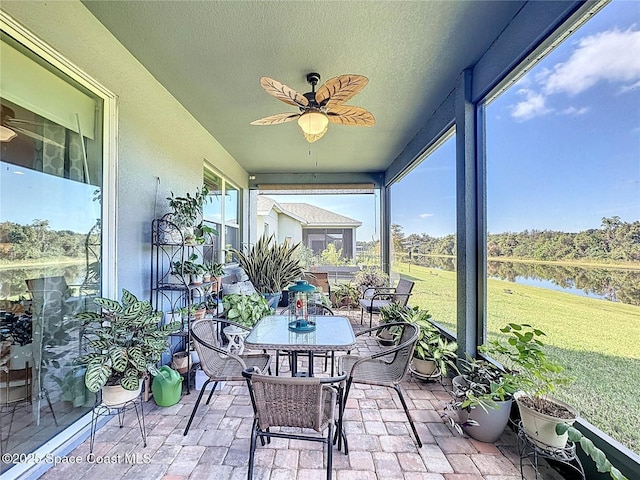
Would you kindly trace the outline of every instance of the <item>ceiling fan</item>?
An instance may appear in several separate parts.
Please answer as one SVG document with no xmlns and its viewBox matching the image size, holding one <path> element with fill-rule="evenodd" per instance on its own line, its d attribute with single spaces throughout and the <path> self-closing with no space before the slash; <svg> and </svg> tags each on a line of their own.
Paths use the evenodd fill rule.
<svg viewBox="0 0 640 480">
<path fill-rule="evenodd" d="M 367 77 L 360 75 L 340 75 L 329 80 L 315 91 L 316 86 L 320 80 L 320 73 L 310 73 L 305 77 L 312 88 L 311 92 L 301 94 L 281 83 L 268 77 L 261 77 L 260 83 L 266 92 L 285 103 L 299 108 L 300 113 L 282 113 L 269 116 L 251 122 L 252 125 L 270 125 L 289 122 L 297 119 L 305 137 L 310 144 L 318 140 L 327 132 L 329 123 L 360 126 L 373 126 L 375 122 L 374 116 L 368 111 L 361 107 L 342 105 L 363 89 L 368 83 Z"/>
<path fill-rule="evenodd" d="M 42 125 L 42 123 L 19 119 L 15 118 L 14 110 L 2 104 L 0 111 L 0 142 L 8 142 L 17 136 L 17 132 L 36 140 L 61 148 L 65 148 L 64 146 L 29 129 L 34 129 L 38 126 Z"/>
</svg>

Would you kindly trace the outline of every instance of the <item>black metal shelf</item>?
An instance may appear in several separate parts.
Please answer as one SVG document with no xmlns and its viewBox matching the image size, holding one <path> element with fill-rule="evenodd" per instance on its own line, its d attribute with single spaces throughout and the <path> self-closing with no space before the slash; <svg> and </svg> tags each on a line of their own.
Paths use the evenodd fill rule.
<svg viewBox="0 0 640 480">
<path fill-rule="evenodd" d="M 218 297 L 218 284 L 215 280 L 195 284 L 189 282 L 189 275 L 184 272 L 183 263 L 189 259 L 194 252 L 202 262 L 215 262 L 215 246 L 210 235 L 204 244 L 186 243 L 184 235 L 174 222 L 170 213 L 161 218 L 152 220 L 151 263 L 151 283 L 150 287 L 151 297 L 150 301 L 156 310 L 167 312 L 175 312 L 182 308 L 189 310 L 199 303 Z M 174 353 L 180 349 L 189 350 L 191 322 L 194 320 L 190 314 L 182 318 L 182 329 L 170 335 L 180 339 L 178 345 L 172 345 L 170 353 Z M 172 282 L 168 281 L 173 274 L 181 283 Z M 174 272 L 176 263 L 180 265 L 179 271 Z M 190 387 L 188 383 L 186 394 L 190 393 Z M 190 362 L 189 371 L 192 366 Z"/>
</svg>

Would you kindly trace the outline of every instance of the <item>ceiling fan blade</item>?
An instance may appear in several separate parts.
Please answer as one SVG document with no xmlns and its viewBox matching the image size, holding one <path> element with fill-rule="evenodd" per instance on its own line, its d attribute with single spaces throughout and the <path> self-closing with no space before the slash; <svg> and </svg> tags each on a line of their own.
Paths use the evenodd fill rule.
<svg viewBox="0 0 640 480">
<path fill-rule="evenodd" d="M 15 131 L 19 133 L 23 134 L 33 139 L 61 148 L 65 148 L 65 146 L 47 138 L 35 133 L 20 127 L 12 126 L 11 128 Z"/>
<path fill-rule="evenodd" d="M 267 93 L 284 102 L 291 105 L 304 108 L 308 106 L 309 102 L 306 97 L 305 97 L 289 87 L 279 82 L 268 77 L 261 77 L 260 84 Z"/>
<path fill-rule="evenodd" d="M 368 111 L 361 107 L 337 105 L 339 106 L 334 106 L 326 113 L 330 123 L 359 126 L 373 126 L 375 123 L 375 117 Z"/>
<path fill-rule="evenodd" d="M 36 122 L 22 119 L 10 118 L 5 118 L 5 123 L 12 125 L 23 125 L 40 126 L 44 124 L 43 122 Z"/>
<path fill-rule="evenodd" d="M 284 123 L 297 119 L 301 115 L 297 113 L 279 113 L 256 120 L 250 123 L 253 125 L 270 125 Z"/>
<path fill-rule="evenodd" d="M 328 129 L 328 127 L 324 127 L 326 128 L 321 132 L 317 134 L 308 134 L 304 132 L 303 133 L 308 143 L 312 143 L 318 140 L 324 136 Z"/>
<path fill-rule="evenodd" d="M 364 76 L 348 74 L 349 75 L 342 75 L 329 79 L 325 84 L 320 87 L 316 93 L 316 101 L 321 106 L 329 107 L 342 104 L 351 98 L 363 89 L 368 84 L 368 78 Z"/>
</svg>

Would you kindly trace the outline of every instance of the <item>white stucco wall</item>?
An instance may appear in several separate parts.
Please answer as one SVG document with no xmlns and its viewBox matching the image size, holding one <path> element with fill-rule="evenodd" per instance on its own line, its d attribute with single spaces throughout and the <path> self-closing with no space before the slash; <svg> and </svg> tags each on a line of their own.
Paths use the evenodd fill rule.
<svg viewBox="0 0 640 480">
<path fill-rule="evenodd" d="M 281 243 L 285 241 L 287 237 L 291 237 L 292 241 L 295 243 L 302 241 L 302 226 L 300 222 L 286 215 L 280 215 L 278 219 L 278 241 Z"/>
<path fill-rule="evenodd" d="M 269 235 L 273 234 L 280 244 L 281 243 L 279 229 L 279 214 L 273 210 L 271 210 L 268 216 L 262 216 L 263 221 L 262 228 L 258 230 L 259 235 L 262 235 L 264 232 L 264 226 L 266 223 L 269 227 Z"/>
<path fill-rule="evenodd" d="M 0 5 L 1 9 L 105 87 L 118 96 L 117 201 L 117 259 L 107 259 L 111 262 L 117 261 L 118 288 L 124 287 L 143 297 L 149 297 L 150 253 L 150 225 L 154 216 L 160 216 L 169 210 L 166 198 L 170 193 L 183 194 L 203 184 L 203 158 L 207 160 L 239 187 L 247 188 L 248 174 L 193 118 L 110 33 L 79 1 L 50 2 L 34 1 L 3 1 Z"/>
</svg>

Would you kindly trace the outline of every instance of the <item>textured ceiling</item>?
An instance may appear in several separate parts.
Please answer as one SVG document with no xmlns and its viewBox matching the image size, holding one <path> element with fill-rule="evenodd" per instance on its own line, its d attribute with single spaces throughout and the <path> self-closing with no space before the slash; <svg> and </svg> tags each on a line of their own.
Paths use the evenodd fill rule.
<svg viewBox="0 0 640 480">
<path fill-rule="evenodd" d="M 151 73 L 221 144 L 249 173 L 307 172 L 377 172 L 387 168 L 452 90 L 461 71 L 475 64 L 525 2 L 446 1 L 150 1 L 120 2 L 91 0 L 84 4 Z M 269 76 L 302 93 L 311 90 L 304 77 L 312 71 L 321 73 L 323 82 L 339 74 L 360 74 L 369 77 L 369 85 L 346 104 L 362 106 L 374 114 L 377 123 L 371 128 L 330 124 L 328 133 L 314 144 L 307 144 L 296 122 L 270 126 L 251 126 L 250 121 L 272 114 L 297 110 L 266 94 L 259 84 L 260 76 Z"/>
</svg>

